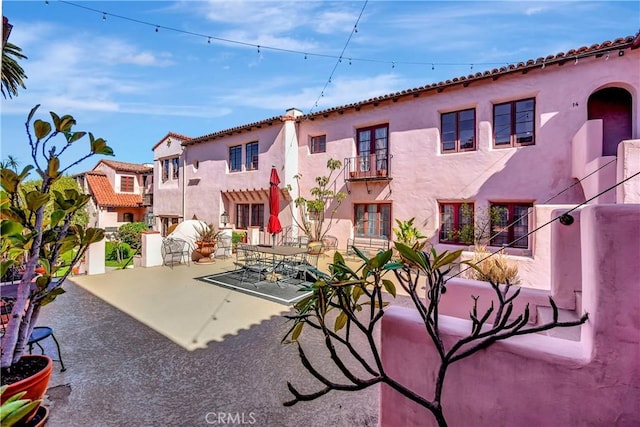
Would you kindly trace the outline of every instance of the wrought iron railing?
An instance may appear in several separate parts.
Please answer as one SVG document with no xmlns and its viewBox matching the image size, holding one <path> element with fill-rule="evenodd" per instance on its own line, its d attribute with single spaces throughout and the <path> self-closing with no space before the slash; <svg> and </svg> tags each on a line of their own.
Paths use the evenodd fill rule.
<svg viewBox="0 0 640 427">
<path fill-rule="evenodd" d="M 390 179 L 391 167 L 391 160 L 392 156 L 386 153 L 375 153 L 371 154 L 366 154 L 350 158 L 345 158 L 344 164 L 345 180 L 376 180 L 374 179 L 385 180 Z"/>
</svg>

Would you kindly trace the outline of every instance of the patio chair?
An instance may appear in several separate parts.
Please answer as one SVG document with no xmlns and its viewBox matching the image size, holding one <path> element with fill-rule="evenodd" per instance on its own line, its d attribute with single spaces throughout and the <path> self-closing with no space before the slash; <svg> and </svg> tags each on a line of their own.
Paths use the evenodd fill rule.
<svg viewBox="0 0 640 427">
<path fill-rule="evenodd" d="M 257 282 L 253 281 L 251 283 L 256 289 L 258 288 L 257 283 L 262 280 L 263 276 L 266 277 L 266 274 L 269 270 L 269 266 L 271 266 L 256 250 L 249 245 L 238 245 L 236 251 L 237 256 L 235 263 L 242 271 L 241 283 L 242 285 L 247 277 L 247 274 L 254 273 L 258 275 Z"/>
<path fill-rule="evenodd" d="M 58 359 L 52 359 L 61 363 L 61 372 L 66 371 L 62 358 L 59 342 L 56 338 L 51 327 L 43 326 L 35 326 L 27 342 L 29 354 L 32 354 L 33 346 L 36 345 L 40 348 L 41 354 L 45 355 L 45 348 L 39 343 L 47 338 L 51 337 L 56 346 Z M 11 298 L 2 298 L 0 301 L 0 337 L 4 336 L 6 326 L 10 318 L 15 300 Z"/>
<path fill-rule="evenodd" d="M 217 258 L 223 258 L 225 259 L 231 257 L 232 249 L 232 240 L 231 236 L 227 235 L 220 235 L 217 240 L 217 244 L 216 249 L 214 256 Z M 220 251 L 223 253 L 219 255 Z"/>
<path fill-rule="evenodd" d="M 161 249 L 163 264 L 168 265 L 172 268 L 176 262 L 179 264 L 186 260 L 187 265 L 189 266 L 190 248 L 189 243 L 183 239 L 175 238 L 164 238 Z"/>
</svg>

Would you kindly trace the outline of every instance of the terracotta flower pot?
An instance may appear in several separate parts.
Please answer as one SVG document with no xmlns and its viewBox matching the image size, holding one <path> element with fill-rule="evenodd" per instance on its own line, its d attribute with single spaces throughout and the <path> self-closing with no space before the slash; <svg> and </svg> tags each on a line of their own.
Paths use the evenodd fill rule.
<svg viewBox="0 0 640 427">
<path fill-rule="evenodd" d="M 198 247 L 198 251 L 201 255 L 205 257 L 209 257 L 211 254 L 215 252 L 216 246 L 216 242 L 207 242 L 197 241 L 196 243 Z"/>
<path fill-rule="evenodd" d="M 42 355 L 26 355 L 21 358 L 21 360 L 32 360 L 41 359 L 46 360 L 45 367 L 36 373 L 24 379 L 8 385 L 6 390 L 2 396 L 2 402 L 15 394 L 23 391 L 27 392 L 23 398 L 34 400 L 42 399 L 47 389 L 52 371 L 53 367 L 53 362 L 50 357 Z M 36 413 L 39 408 L 35 408 L 32 412 L 28 414 L 24 421 L 28 422 Z"/>
<path fill-rule="evenodd" d="M 309 241 L 307 245 L 307 253 L 313 255 L 318 255 L 323 253 L 324 251 L 324 245 L 322 241 Z"/>
</svg>

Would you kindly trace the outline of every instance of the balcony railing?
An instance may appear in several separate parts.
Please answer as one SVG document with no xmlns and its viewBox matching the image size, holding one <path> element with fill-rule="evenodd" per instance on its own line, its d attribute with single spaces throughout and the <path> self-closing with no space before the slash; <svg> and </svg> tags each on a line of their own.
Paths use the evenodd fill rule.
<svg viewBox="0 0 640 427">
<path fill-rule="evenodd" d="M 153 204 L 153 194 L 151 193 L 144 193 L 142 197 L 142 206 L 152 206 Z"/>
<path fill-rule="evenodd" d="M 368 154 L 350 158 L 345 158 L 344 165 L 345 180 L 349 181 L 368 180 L 366 181 L 377 180 L 391 180 L 391 163 L 392 155 L 384 154 Z"/>
</svg>

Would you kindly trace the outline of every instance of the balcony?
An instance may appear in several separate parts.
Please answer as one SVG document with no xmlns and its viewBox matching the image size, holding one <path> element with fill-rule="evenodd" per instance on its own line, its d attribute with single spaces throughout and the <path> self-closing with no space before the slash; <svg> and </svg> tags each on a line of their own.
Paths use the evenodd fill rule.
<svg viewBox="0 0 640 427">
<path fill-rule="evenodd" d="M 344 159 L 344 179 L 349 182 L 368 181 L 391 181 L 391 162 L 392 156 L 387 154 L 367 154 L 359 156 Z"/>
<path fill-rule="evenodd" d="M 142 197 L 142 206 L 148 207 L 153 205 L 153 193 L 144 193 Z"/>
</svg>

